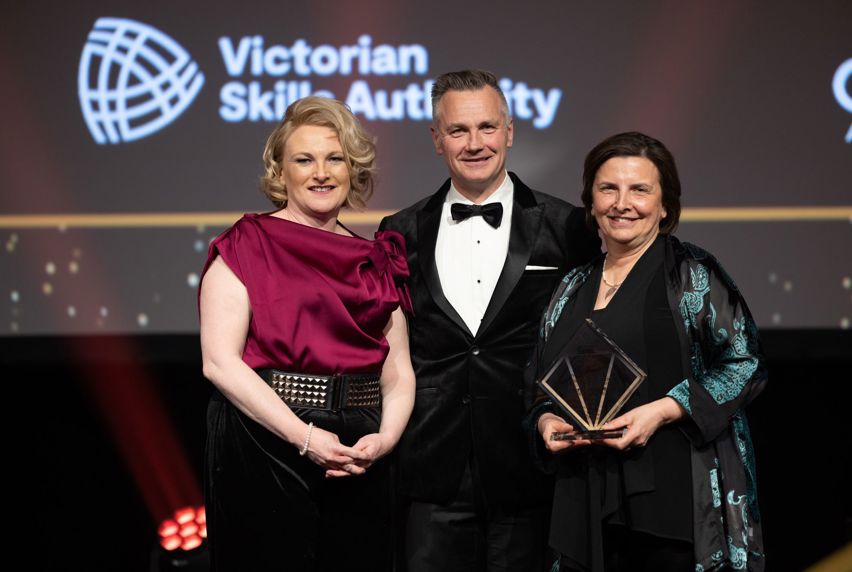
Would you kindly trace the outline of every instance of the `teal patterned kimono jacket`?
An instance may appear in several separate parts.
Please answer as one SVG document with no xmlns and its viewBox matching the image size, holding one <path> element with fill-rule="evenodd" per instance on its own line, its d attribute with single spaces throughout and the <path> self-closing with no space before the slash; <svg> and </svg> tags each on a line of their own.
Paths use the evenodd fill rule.
<svg viewBox="0 0 852 572">
<path fill-rule="evenodd" d="M 735 570 L 763 571 L 764 567 L 763 543 L 757 499 L 754 454 L 748 424 L 743 409 L 765 386 L 767 374 L 759 343 L 757 328 L 737 287 L 713 256 L 702 249 L 669 236 L 666 240 L 665 265 L 667 296 L 678 333 L 683 370 L 689 376 L 667 393 L 678 402 L 690 417 L 680 423 L 690 441 L 693 482 L 693 526 L 696 572 L 704 572 L 727 566 Z M 566 303 L 592 274 L 594 263 L 570 271 L 557 288 L 544 315 L 536 359 L 540 354 Z M 538 416 L 554 406 L 546 400 L 533 408 L 528 419 L 534 440 L 541 442 L 535 428 Z M 540 457 L 544 448 L 535 446 L 535 455 Z"/>
</svg>

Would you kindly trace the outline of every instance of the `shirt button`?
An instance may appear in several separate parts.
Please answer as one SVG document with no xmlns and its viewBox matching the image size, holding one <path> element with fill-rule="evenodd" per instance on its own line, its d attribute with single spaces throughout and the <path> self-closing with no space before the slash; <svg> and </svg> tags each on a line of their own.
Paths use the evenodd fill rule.
<svg viewBox="0 0 852 572">
<path fill-rule="evenodd" d="M 465 405 L 467 405 L 470 403 L 471 399 L 470 395 L 464 395 L 462 399 L 462 403 Z"/>
<path fill-rule="evenodd" d="M 480 353 L 480 349 L 476 346 L 475 346 L 471 348 L 470 353 L 474 356 L 478 356 Z"/>
</svg>

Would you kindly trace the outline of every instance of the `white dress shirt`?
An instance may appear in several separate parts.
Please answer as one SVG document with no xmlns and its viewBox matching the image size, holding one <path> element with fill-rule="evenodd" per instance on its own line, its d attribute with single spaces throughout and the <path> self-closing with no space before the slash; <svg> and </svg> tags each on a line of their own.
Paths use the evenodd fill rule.
<svg viewBox="0 0 852 572">
<path fill-rule="evenodd" d="M 452 184 L 443 205 L 435 252 L 436 265 L 441 285 L 446 298 L 456 310 L 472 333 L 476 334 L 504 266 L 508 250 L 512 216 L 514 184 L 507 173 L 499 188 L 481 204 L 502 203 L 503 213 L 500 226 L 495 229 L 480 216 L 474 216 L 462 221 L 453 221 L 450 206 L 455 203 L 474 204 L 458 192 Z"/>
</svg>

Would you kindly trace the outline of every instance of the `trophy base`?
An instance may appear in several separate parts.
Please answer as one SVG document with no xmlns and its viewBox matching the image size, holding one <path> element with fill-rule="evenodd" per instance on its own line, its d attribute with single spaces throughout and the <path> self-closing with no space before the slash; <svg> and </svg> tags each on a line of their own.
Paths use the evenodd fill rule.
<svg viewBox="0 0 852 572">
<path fill-rule="evenodd" d="M 609 439 L 616 439 L 622 437 L 624 431 L 622 428 L 617 430 L 595 430 L 575 432 L 565 433 L 557 432 L 551 433 L 550 440 L 556 441 L 567 440 L 587 440 L 591 441 Z"/>
</svg>

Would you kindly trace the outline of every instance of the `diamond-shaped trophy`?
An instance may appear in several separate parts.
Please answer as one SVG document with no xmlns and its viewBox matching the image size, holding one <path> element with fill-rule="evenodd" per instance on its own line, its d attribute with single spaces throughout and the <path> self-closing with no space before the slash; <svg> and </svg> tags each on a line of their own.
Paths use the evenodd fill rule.
<svg viewBox="0 0 852 572">
<path fill-rule="evenodd" d="M 568 417 L 568 422 L 574 426 L 576 432 L 551 434 L 550 440 L 597 440 L 621 437 L 623 430 L 603 430 L 602 426 L 617 416 L 624 405 L 646 377 L 645 372 L 595 324 L 592 320 L 587 318 L 565 347 L 560 356 L 538 383 Z"/>
</svg>

